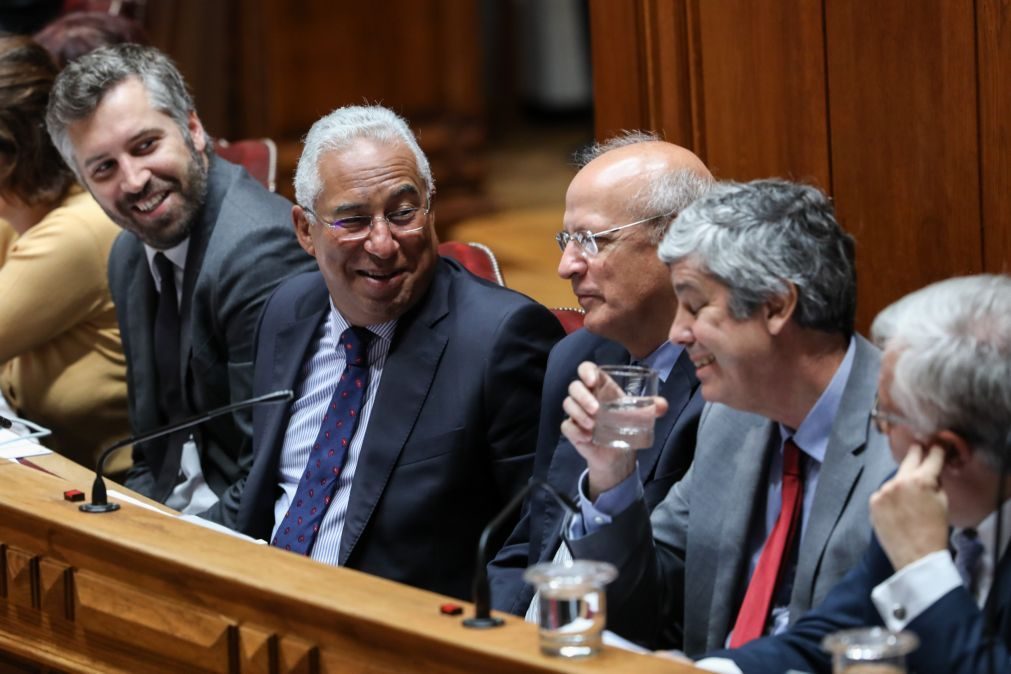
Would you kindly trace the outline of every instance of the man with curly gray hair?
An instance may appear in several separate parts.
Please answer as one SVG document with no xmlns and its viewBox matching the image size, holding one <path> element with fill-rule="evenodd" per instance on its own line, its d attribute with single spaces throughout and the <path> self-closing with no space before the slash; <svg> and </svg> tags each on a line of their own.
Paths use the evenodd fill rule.
<svg viewBox="0 0 1011 674">
<path fill-rule="evenodd" d="M 868 497 L 894 466 L 882 436 L 869 424 L 880 360 L 878 349 L 853 332 L 855 304 L 854 248 L 852 238 L 839 227 L 827 196 L 813 187 L 779 180 L 719 184 L 677 216 L 660 243 L 659 256 L 668 266 L 678 306 L 669 339 L 685 348 L 694 365 L 707 405 L 700 420 L 695 461 L 649 518 L 634 471 L 636 457 L 591 443 L 595 409 L 589 393 L 592 375 L 571 388 L 563 431 L 589 463 L 583 489 L 584 516 L 569 529 L 576 556 L 614 561 L 622 573 L 610 589 L 609 626 L 648 645 L 679 647 L 690 655 L 783 630 L 820 599 L 856 563 L 868 539 Z"/>
<path fill-rule="evenodd" d="M 919 646 L 906 659 L 911 671 L 933 674 L 1006 672 L 1011 668 L 1011 573 L 1006 552 L 1011 511 L 1011 480 L 1007 479 L 1011 456 L 1011 276 L 982 275 L 941 281 L 909 295 L 884 310 L 871 327 L 875 340 L 885 349 L 874 418 L 900 464 L 897 473 L 872 495 L 869 508 L 875 536 L 856 571 L 835 587 L 822 604 L 781 636 L 755 641 L 739 650 L 712 655 L 734 660 L 739 671 L 763 674 L 791 669 L 827 673 L 833 670 L 829 655 L 821 647 L 822 638 L 836 631 L 861 626 L 883 626 L 895 631 L 908 630 L 919 637 Z M 732 671 L 714 657 L 706 663 Z"/>
</svg>

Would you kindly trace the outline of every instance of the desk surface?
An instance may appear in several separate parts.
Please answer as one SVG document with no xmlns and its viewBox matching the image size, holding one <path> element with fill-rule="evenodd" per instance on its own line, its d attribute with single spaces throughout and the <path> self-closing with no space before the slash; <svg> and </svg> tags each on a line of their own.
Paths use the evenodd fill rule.
<svg viewBox="0 0 1011 674">
<path fill-rule="evenodd" d="M 542 672 L 683 673 L 699 671 L 689 666 L 609 648 L 595 658 L 567 661 L 539 654 L 536 627 L 509 615 L 504 628 L 476 632 L 462 627 L 459 618 L 440 615 L 438 609 L 446 597 L 350 570 L 328 566 L 267 546 L 254 544 L 128 504 L 112 514 L 85 514 L 62 497 L 64 489 L 77 488 L 89 494 L 94 473 L 55 454 L 29 460 L 55 475 L 7 462 L 0 471 L 0 650 L 67 671 L 360 672 Z"/>
</svg>

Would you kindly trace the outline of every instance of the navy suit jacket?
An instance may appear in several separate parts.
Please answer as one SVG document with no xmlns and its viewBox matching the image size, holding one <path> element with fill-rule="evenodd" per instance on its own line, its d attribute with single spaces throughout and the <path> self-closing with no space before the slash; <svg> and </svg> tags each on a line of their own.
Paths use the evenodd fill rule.
<svg viewBox="0 0 1011 674">
<path fill-rule="evenodd" d="M 736 650 L 711 653 L 710 656 L 728 657 L 735 661 L 745 674 L 778 674 L 789 669 L 831 673 L 831 661 L 820 645 L 824 637 L 839 630 L 884 624 L 870 597 L 872 589 L 892 575 L 894 570 L 875 536 L 858 565 L 827 595 L 824 602 L 803 617 L 785 633 L 752 642 Z M 918 650 L 906 657 L 909 674 L 985 674 L 1011 671 L 1011 656 L 1007 647 L 1011 641 L 1011 622 L 1008 609 L 1011 598 L 1011 557 L 1004 555 L 987 601 L 996 603 L 996 620 L 995 638 L 991 644 L 984 640 L 984 614 L 963 586 L 950 591 L 906 627 L 920 638 Z"/>
<path fill-rule="evenodd" d="M 187 414 L 200 414 L 250 397 L 253 368 L 253 339 L 258 318 L 268 296 L 285 277 L 313 268 L 315 260 L 299 247 L 291 223 L 291 202 L 262 188 L 243 168 L 211 155 L 206 201 L 195 217 L 189 240 L 180 310 L 180 382 Z M 141 240 L 126 230 L 116 240 L 109 258 L 109 285 L 116 309 L 126 359 L 129 415 L 134 435 L 154 430 L 167 422 L 160 409 L 153 331 L 157 294 Z M 205 481 L 222 500 L 203 516 L 234 527 L 239 491 L 251 464 L 251 413 L 247 410 L 214 419 L 193 430 Z M 179 446 L 170 451 L 166 440 L 153 440 L 133 447 L 133 463 L 125 485 L 163 503 L 174 488 L 180 465 Z"/>
<path fill-rule="evenodd" d="M 541 388 L 548 352 L 564 333 L 554 316 L 544 307 L 515 292 L 478 279 L 451 260 L 441 259 L 427 294 L 398 321 L 355 472 L 339 552 L 340 565 L 456 597 L 470 596 L 477 542 L 482 529 L 526 483 L 532 470 Z M 266 305 L 257 340 L 254 393 L 299 386 L 301 371 L 322 321 L 331 309 L 322 275 L 315 272 L 296 277 L 281 285 Z M 239 529 L 258 538 L 269 538 L 274 522 L 274 506 L 280 492 L 277 469 L 289 416 L 288 405 L 260 406 L 254 412 L 254 464 L 243 493 L 239 516 Z"/>
<path fill-rule="evenodd" d="M 561 493 L 576 497 L 578 477 L 586 467 L 586 462 L 559 430 L 566 415 L 561 407 L 569 385 L 577 376 L 577 365 L 586 360 L 601 364 L 620 364 L 629 362 L 629 352 L 620 345 L 582 329 L 570 335 L 556 345 L 549 357 L 544 383 L 534 476 L 548 483 Z M 653 447 L 638 452 L 639 474 L 644 483 L 646 504 L 651 509 L 664 498 L 671 487 L 687 470 L 694 454 L 696 429 L 703 402 L 694 369 L 686 353 L 682 353 L 658 392 L 669 401 L 668 413 L 656 421 Z M 526 499 L 521 519 L 505 544 L 488 568 L 494 608 L 524 616 L 535 590 L 522 579 L 523 572 L 529 565 L 553 559 L 561 540 L 561 528 L 566 514 L 560 505 L 542 490 L 533 490 Z"/>
</svg>

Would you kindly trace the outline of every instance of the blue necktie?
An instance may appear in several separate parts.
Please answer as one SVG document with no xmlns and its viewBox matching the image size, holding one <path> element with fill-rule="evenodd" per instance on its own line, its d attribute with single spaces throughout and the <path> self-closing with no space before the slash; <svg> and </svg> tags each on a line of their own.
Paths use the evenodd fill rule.
<svg viewBox="0 0 1011 674">
<path fill-rule="evenodd" d="M 976 594 L 978 577 L 978 568 L 984 549 L 976 531 L 972 529 L 965 529 L 952 535 L 951 540 L 955 553 L 955 564 L 965 586 L 971 594 Z"/>
<path fill-rule="evenodd" d="M 276 546 L 305 555 L 310 554 L 322 520 L 335 491 L 362 408 L 368 383 L 368 347 L 373 335 L 366 328 L 354 327 L 346 330 L 340 335 L 340 345 L 345 351 L 347 364 L 321 422 L 321 426 L 299 485 L 272 543 Z"/>
</svg>

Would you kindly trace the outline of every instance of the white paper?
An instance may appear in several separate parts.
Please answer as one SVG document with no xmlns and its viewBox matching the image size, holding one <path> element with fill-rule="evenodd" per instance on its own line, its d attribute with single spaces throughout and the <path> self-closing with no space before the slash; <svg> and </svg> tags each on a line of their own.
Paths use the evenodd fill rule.
<svg viewBox="0 0 1011 674">
<path fill-rule="evenodd" d="M 0 429 L 0 458 L 8 459 L 16 461 L 16 459 L 49 454 L 50 450 L 31 439 L 25 439 L 7 429 Z"/>
<path fill-rule="evenodd" d="M 266 544 L 266 541 L 256 539 L 218 524 L 194 515 L 182 515 L 166 512 L 149 504 L 132 497 L 126 494 L 112 490 L 108 490 L 108 497 L 114 499 L 147 509 L 186 522 L 252 542 L 260 544 Z"/>
</svg>

